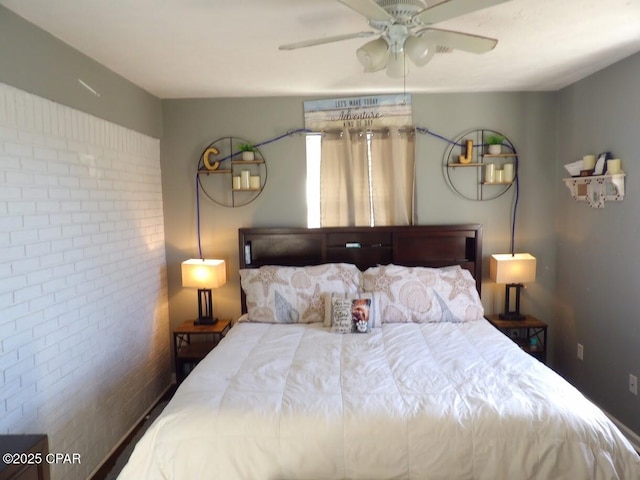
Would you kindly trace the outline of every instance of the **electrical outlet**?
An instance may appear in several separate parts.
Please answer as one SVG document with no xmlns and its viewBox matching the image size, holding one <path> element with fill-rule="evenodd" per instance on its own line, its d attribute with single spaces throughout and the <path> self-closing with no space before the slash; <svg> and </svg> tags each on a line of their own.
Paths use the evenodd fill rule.
<svg viewBox="0 0 640 480">
<path fill-rule="evenodd" d="M 579 360 L 583 360 L 584 356 L 584 348 L 582 344 L 578 343 L 577 346 L 577 357 Z"/>
<path fill-rule="evenodd" d="M 635 395 L 638 395 L 638 389 L 637 378 L 634 374 L 629 374 L 629 391 Z"/>
</svg>

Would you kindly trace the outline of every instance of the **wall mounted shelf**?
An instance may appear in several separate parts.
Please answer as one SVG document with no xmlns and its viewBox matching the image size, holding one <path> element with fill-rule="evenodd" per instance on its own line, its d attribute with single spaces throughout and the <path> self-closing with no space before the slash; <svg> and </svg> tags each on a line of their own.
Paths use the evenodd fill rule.
<svg viewBox="0 0 640 480">
<path fill-rule="evenodd" d="M 499 132 L 488 129 L 476 129 L 467 132 L 457 137 L 446 150 L 443 160 L 444 175 L 450 188 L 460 196 L 469 200 L 482 201 L 492 200 L 501 196 L 509 190 L 516 181 L 489 181 L 485 172 L 485 167 L 489 164 L 494 164 L 496 169 L 503 169 L 505 164 L 512 164 L 515 179 L 517 175 L 518 155 L 512 142 Z M 489 154 L 485 139 L 493 135 L 503 136 L 502 153 Z M 467 155 L 466 146 L 469 140 L 473 141 L 473 152 L 471 161 L 465 164 L 460 161 L 463 154 Z"/>
<path fill-rule="evenodd" d="M 242 153 L 239 149 L 239 145 L 249 143 L 246 139 L 235 137 L 223 137 L 209 144 L 201 155 L 198 163 L 197 174 L 199 189 L 211 200 L 220 205 L 228 207 L 238 207 L 246 205 L 258 197 L 266 185 L 267 173 L 266 162 L 260 150 L 256 148 L 254 160 L 240 160 Z M 218 159 L 218 163 L 215 169 L 208 169 L 205 160 L 206 155 L 210 164 Z M 243 175 L 247 176 L 245 181 L 250 182 L 252 178 L 257 180 L 255 184 L 244 183 Z"/>
<path fill-rule="evenodd" d="M 625 192 L 625 173 L 618 174 L 576 177 L 567 178 L 563 179 L 573 199 L 579 201 L 586 201 L 591 208 L 604 208 L 606 201 L 623 201 Z"/>
</svg>

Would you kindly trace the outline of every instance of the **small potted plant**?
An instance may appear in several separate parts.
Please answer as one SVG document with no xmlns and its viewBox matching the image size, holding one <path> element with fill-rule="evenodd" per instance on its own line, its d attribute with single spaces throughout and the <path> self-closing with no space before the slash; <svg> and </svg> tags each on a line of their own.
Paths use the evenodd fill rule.
<svg viewBox="0 0 640 480">
<path fill-rule="evenodd" d="M 502 145 L 505 139 L 505 137 L 499 134 L 493 134 L 487 137 L 486 142 L 488 145 L 488 153 L 494 155 L 500 154 L 502 150 Z"/>
<path fill-rule="evenodd" d="M 247 161 L 253 161 L 255 158 L 256 147 L 251 143 L 240 143 L 237 147 L 240 152 L 242 152 L 242 160 Z"/>
</svg>

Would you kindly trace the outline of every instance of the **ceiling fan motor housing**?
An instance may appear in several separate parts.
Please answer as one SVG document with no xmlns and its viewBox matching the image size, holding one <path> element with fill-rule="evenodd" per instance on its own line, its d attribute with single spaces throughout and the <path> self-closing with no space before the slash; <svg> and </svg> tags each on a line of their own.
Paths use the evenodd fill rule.
<svg viewBox="0 0 640 480">
<path fill-rule="evenodd" d="M 377 4 L 390 14 L 396 18 L 396 22 L 407 26 L 418 25 L 419 23 L 414 20 L 414 15 L 419 12 L 425 9 L 427 6 L 425 2 L 421 0 L 376 0 Z"/>
</svg>

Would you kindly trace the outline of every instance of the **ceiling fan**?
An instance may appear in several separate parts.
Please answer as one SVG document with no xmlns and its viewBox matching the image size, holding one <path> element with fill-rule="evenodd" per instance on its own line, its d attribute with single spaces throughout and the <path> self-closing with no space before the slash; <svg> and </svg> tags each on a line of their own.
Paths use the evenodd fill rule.
<svg viewBox="0 0 640 480">
<path fill-rule="evenodd" d="M 430 25 L 505 2 L 509 0 L 446 0 L 430 7 L 422 0 L 337 0 L 367 18 L 370 26 L 377 31 L 366 31 L 292 43 L 280 46 L 279 50 L 290 50 L 357 38 L 379 35 L 377 39 L 368 42 L 356 51 L 357 58 L 364 67 L 364 72 L 375 72 L 385 68 L 389 77 L 404 77 L 408 72 L 409 66 L 404 57 L 409 57 L 416 66 L 425 66 L 437 51 L 448 51 L 455 49 L 480 54 L 491 50 L 497 45 L 497 39 L 465 33 L 434 28 Z"/>
</svg>

